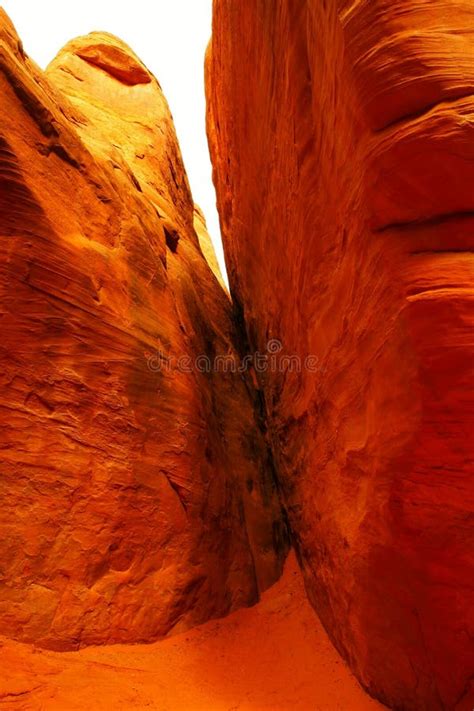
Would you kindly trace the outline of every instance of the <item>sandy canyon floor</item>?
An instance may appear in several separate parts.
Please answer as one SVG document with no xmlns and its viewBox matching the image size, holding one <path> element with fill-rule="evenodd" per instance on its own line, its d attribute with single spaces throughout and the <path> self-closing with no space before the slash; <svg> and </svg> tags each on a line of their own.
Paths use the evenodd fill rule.
<svg viewBox="0 0 474 711">
<path fill-rule="evenodd" d="M 1 639 L 0 709 L 15 711 L 70 711 L 126 709 L 153 709 L 157 711 L 371 711 L 384 708 L 366 695 L 334 649 L 306 599 L 300 574 L 293 554 L 287 561 L 283 578 L 266 593 L 256 607 L 240 610 L 224 619 L 209 622 L 192 630 L 150 645 L 120 645 L 86 648 L 78 652 L 59 653 L 42 650 L 5 639 Z"/>
</svg>

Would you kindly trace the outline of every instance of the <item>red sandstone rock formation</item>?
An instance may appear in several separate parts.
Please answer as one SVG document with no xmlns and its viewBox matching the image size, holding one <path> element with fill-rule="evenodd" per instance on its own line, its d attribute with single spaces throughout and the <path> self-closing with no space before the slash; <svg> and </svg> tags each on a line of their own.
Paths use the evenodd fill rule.
<svg viewBox="0 0 474 711">
<path fill-rule="evenodd" d="M 269 337 L 282 340 L 282 355 L 317 356 L 321 369 L 269 372 L 259 375 L 277 468 L 309 596 L 335 644 L 368 690 L 393 708 L 431 711 L 472 707 L 473 637 L 473 537 L 472 434 L 474 163 L 474 73 L 474 4 L 465 1 L 365 0 L 336 3 L 332 0 L 215 0 L 213 40 L 207 62 L 209 113 L 208 128 L 232 293 L 242 311 L 251 347 L 265 353 Z"/>
<path fill-rule="evenodd" d="M 159 369 L 159 352 L 170 358 L 236 354 L 236 334 L 229 299 L 205 261 L 193 226 L 194 208 L 168 107 L 156 80 L 125 45 L 107 34 L 93 34 L 66 45 L 44 74 L 28 59 L 8 18 L 0 14 L 0 315 L 1 319 L 0 370 L 0 626 L 2 634 L 60 650 L 87 644 L 124 641 L 148 641 L 255 602 L 259 593 L 279 576 L 286 544 L 278 499 L 267 465 L 268 452 L 245 380 L 239 374 L 199 372 L 195 367 Z"/>
<path fill-rule="evenodd" d="M 200 208 L 196 205 L 194 205 L 194 221 L 193 219 L 194 228 L 199 240 L 199 244 L 205 258 L 222 287 L 227 291 L 227 288 L 224 281 L 217 258 L 217 256 L 210 236 L 207 230 L 207 226 L 205 218 Z"/>
</svg>

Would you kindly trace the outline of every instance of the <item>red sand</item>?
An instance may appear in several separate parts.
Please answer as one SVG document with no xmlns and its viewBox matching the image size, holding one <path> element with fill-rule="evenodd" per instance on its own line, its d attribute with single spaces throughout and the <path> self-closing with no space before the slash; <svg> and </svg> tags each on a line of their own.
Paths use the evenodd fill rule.
<svg viewBox="0 0 474 711">
<path fill-rule="evenodd" d="M 283 579 L 267 592 L 255 607 L 241 610 L 224 619 L 209 622 L 193 630 L 150 645 L 122 645 L 86 648 L 78 652 L 59 653 L 36 649 L 30 646 L 3 639 L 1 652 L 0 709 L 16 711 L 72 711 L 122 709 L 155 709 L 161 711 L 365 711 L 385 708 L 366 695 L 334 649 L 306 599 L 299 571 L 293 554 L 287 562 Z"/>
</svg>

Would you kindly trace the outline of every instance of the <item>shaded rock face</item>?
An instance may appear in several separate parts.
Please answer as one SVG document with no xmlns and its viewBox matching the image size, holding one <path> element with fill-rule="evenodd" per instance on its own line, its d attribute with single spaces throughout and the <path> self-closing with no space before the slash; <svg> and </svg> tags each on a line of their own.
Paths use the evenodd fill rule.
<svg viewBox="0 0 474 711">
<path fill-rule="evenodd" d="M 28 59 L 8 18 L 0 15 L 0 315 L 1 319 L 0 368 L 0 628 L 8 636 L 61 650 L 105 642 L 148 641 L 255 602 L 260 592 L 279 576 L 286 546 L 278 498 L 268 465 L 268 446 L 254 413 L 252 392 L 240 374 L 207 371 L 192 364 L 198 356 L 235 355 L 238 345 L 230 301 L 205 260 L 193 225 L 194 208 L 169 111 L 157 81 L 125 45 L 107 34 L 94 34 L 67 44 L 44 74 Z M 177 368 L 176 359 L 185 356 L 187 363 Z M 198 226 L 204 240 L 205 226 L 201 218 Z"/>
<path fill-rule="evenodd" d="M 473 156 L 473 3 L 370 0 L 349 3 L 313 0 L 284 0 L 280 2 L 215 0 L 212 42 L 207 57 L 208 127 L 231 290 L 241 310 L 252 349 L 265 353 L 269 338 L 282 341 L 281 356 L 296 354 L 302 361 L 301 371 L 288 365 L 261 373 L 259 379 L 279 478 L 309 596 L 332 639 L 365 687 L 393 708 L 420 710 L 471 708 L 473 657 L 473 541 L 472 432 L 474 167 Z"/>
</svg>

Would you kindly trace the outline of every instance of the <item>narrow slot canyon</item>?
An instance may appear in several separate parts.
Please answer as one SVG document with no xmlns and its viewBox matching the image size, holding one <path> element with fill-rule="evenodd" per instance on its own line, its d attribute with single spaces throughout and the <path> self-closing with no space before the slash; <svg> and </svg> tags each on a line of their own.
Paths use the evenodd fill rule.
<svg viewBox="0 0 474 711">
<path fill-rule="evenodd" d="M 212 35 L 204 58 L 207 133 L 227 275 L 189 184 L 171 112 L 158 79 L 125 41 L 99 30 L 69 41 L 43 71 L 30 57 L 7 13 L 0 8 L 0 321 L 0 710 L 53 711 L 152 709 L 167 711 L 471 711 L 474 707 L 473 423 L 474 3 L 470 0 L 213 0 Z"/>
</svg>

